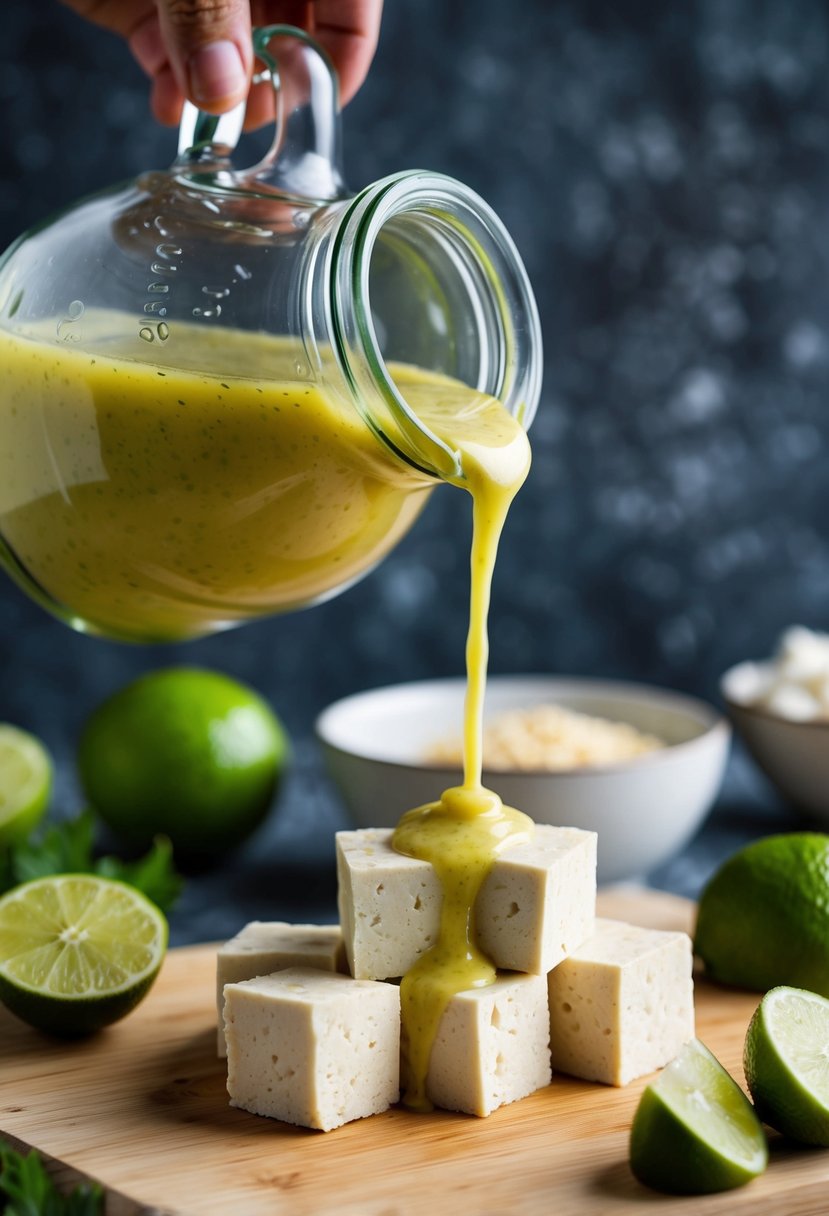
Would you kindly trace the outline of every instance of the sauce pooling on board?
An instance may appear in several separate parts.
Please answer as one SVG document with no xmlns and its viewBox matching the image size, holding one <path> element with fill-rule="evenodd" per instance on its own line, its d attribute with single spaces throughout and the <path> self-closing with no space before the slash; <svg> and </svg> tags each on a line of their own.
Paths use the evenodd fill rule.
<svg viewBox="0 0 829 1216">
<path fill-rule="evenodd" d="M 463 477 L 456 482 L 471 493 L 473 505 L 470 617 L 467 645 L 467 688 L 464 728 L 464 784 L 445 791 L 439 801 L 406 813 L 395 830 L 392 843 L 398 852 L 431 862 L 443 887 L 439 938 L 402 979 L 401 994 L 403 1026 L 402 1051 L 404 1102 L 415 1110 L 430 1110 L 426 1083 L 432 1046 L 447 1003 L 458 992 L 490 984 L 497 978 L 494 966 L 476 945 L 475 903 L 480 889 L 500 851 L 531 839 L 534 828 L 531 818 L 503 804 L 499 796 L 482 786 L 482 717 L 488 654 L 487 621 L 491 583 L 498 544 L 509 507 L 529 471 L 530 449 L 525 432 L 497 400 L 476 394 L 454 416 L 449 430 L 438 411 L 435 417 L 427 401 L 417 404 L 417 414 L 460 451 Z"/>
</svg>

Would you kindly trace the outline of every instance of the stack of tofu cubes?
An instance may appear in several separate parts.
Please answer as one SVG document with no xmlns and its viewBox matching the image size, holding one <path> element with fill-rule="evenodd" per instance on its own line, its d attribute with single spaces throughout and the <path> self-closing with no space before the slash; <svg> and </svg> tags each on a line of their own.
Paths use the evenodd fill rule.
<svg viewBox="0 0 829 1216">
<path fill-rule="evenodd" d="M 694 1034 L 691 942 L 684 933 L 650 930 L 596 917 L 596 834 L 576 829 L 537 825 L 533 841 L 503 852 L 483 884 L 475 909 L 478 943 L 500 971 L 493 985 L 456 994 L 445 1010 L 431 1054 L 426 1092 L 437 1107 L 483 1116 L 550 1083 L 552 1068 L 591 1081 L 621 1086 L 668 1063 Z M 390 830 L 340 831 L 337 838 L 340 925 L 327 927 L 254 922 L 218 951 L 219 1054 L 227 1056 L 231 1105 L 302 1126 L 325 1130 L 385 1110 L 398 1100 L 400 1089 L 400 978 L 438 938 L 442 891 L 430 864 L 395 853 Z"/>
</svg>

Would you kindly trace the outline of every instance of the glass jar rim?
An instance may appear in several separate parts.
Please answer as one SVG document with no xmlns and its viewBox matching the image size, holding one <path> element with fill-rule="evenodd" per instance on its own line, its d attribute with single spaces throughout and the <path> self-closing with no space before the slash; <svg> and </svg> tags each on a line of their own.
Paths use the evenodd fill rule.
<svg viewBox="0 0 829 1216">
<path fill-rule="evenodd" d="M 526 269 L 504 224 L 484 200 L 461 182 L 440 173 L 412 170 L 388 177 L 365 188 L 348 204 L 334 239 L 329 262 L 329 330 L 340 371 L 352 390 L 358 410 L 376 435 L 406 461 L 430 477 L 459 477 L 462 473 L 460 455 L 420 419 L 398 388 L 382 354 L 372 313 L 369 274 L 372 255 L 381 230 L 391 221 L 410 213 L 445 221 L 457 240 L 477 257 L 492 296 L 490 302 L 500 320 L 501 340 L 499 383 L 473 386 L 498 398 L 526 429 L 531 425 L 540 395 L 542 368 L 542 341 L 539 315 Z"/>
</svg>

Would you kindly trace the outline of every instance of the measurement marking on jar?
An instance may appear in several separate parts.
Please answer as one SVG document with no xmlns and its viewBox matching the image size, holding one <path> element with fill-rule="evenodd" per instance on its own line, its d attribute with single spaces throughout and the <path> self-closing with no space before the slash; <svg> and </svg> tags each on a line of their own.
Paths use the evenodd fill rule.
<svg viewBox="0 0 829 1216">
<path fill-rule="evenodd" d="M 223 286 L 214 286 L 204 285 L 201 290 L 210 302 L 210 306 L 203 308 L 197 307 L 192 309 L 192 316 L 207 319 L 221 317 L 222 307 L 219 301 L 230 295 L 230 288 Z"/>
<path fill-rule="evenodd" d="M 73 328 L 84 315 L 85 307 L 81 300 L 75 299 L 68 306 L 66 316 L 59 321 L 56 327 L 56 336 L 60 342 L 77 342 L 81 335 Z"/>
<path fill-rule="evenodd" d="M 149 282 L 146 289 L 148 297 L 143 306 L 144 313 L 151 320 L 144 323 L 139 329 L 139 337 L 148 342 L 167 340 L 170 332 L 169 325 L 162 319 L 167 317 L 171 284 L 163 280 L 172 277 L 178 272 L 178 259 L 182 252 L 180 247 L 167 241 L 163 241 L 155 246 L 155 258 L 150 265 L 150 271 L 156 278 Z M 167 230 L 163 226 L 162 217 L 155 217 L 154 225 L 161 236 L 168 236 Z"/>
</svg>

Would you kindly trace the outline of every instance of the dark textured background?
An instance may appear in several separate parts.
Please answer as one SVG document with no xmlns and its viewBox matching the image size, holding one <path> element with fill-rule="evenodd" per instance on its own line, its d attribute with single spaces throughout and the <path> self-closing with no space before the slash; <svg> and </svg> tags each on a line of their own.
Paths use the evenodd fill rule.
<svg viewBox="0 0 829 1216">
<path fill-rule="evenodd" d="M 827 440 L 829 264 L 829 11 L 820 0 L 689 0 L 681 4 L 611 2 L 389 0 L 379 50 L 368 82 L 345 116 L 347 171 L 354 187 L 398 169 L 427 166 L 460 177 L 488 198 L 515 236 L 538 295 L 546 344 L 546 385 L 533 432 L 535 469 L 514 510 L 493 590 L 492 670 L 631 676 L 715 697 L 718 674 L 735 660 L 768 652 L 780 630 L 793 620 L 825 628 L 829 595 Z M 331 828 L 341 821 L 336 799 L 320 773 L 309 726 L 325 703 L 362 687 L 461 671 L 466 616 L 468 519 L 465 496 L 441 490 L 414 531 L 376 573 L 330 604 L 184 647 L 136 650 L 75 636 L 35 608 L 5 579 L 0 584 L 0 716 L 41 733 L 60 760 L 59 811 L 78 808 L 70 759 L 82 717 L 108 692 L 153 665 L 182 661 L 214 666 L 256 684 L 282 714 L 297 743 L 295 774 L 266 833 L 223 874 L 192 882 L 174 925 L 177 939 L 224 934 L 248 915 L 328 915 L 331 911 Z M 173 158 L 175 138 L 150 120 L 143 78 L 122 45 L 56 6 L 5 0 L 0 18 L 0 100 L 5 118 L 0 175 L 0 243 L 78 196 Z M 720 853 L 756 832 L 792 822 L 738 755 L 718 811 L 697 843 L 653 880 L 693 894 Z"/>
</svg>

